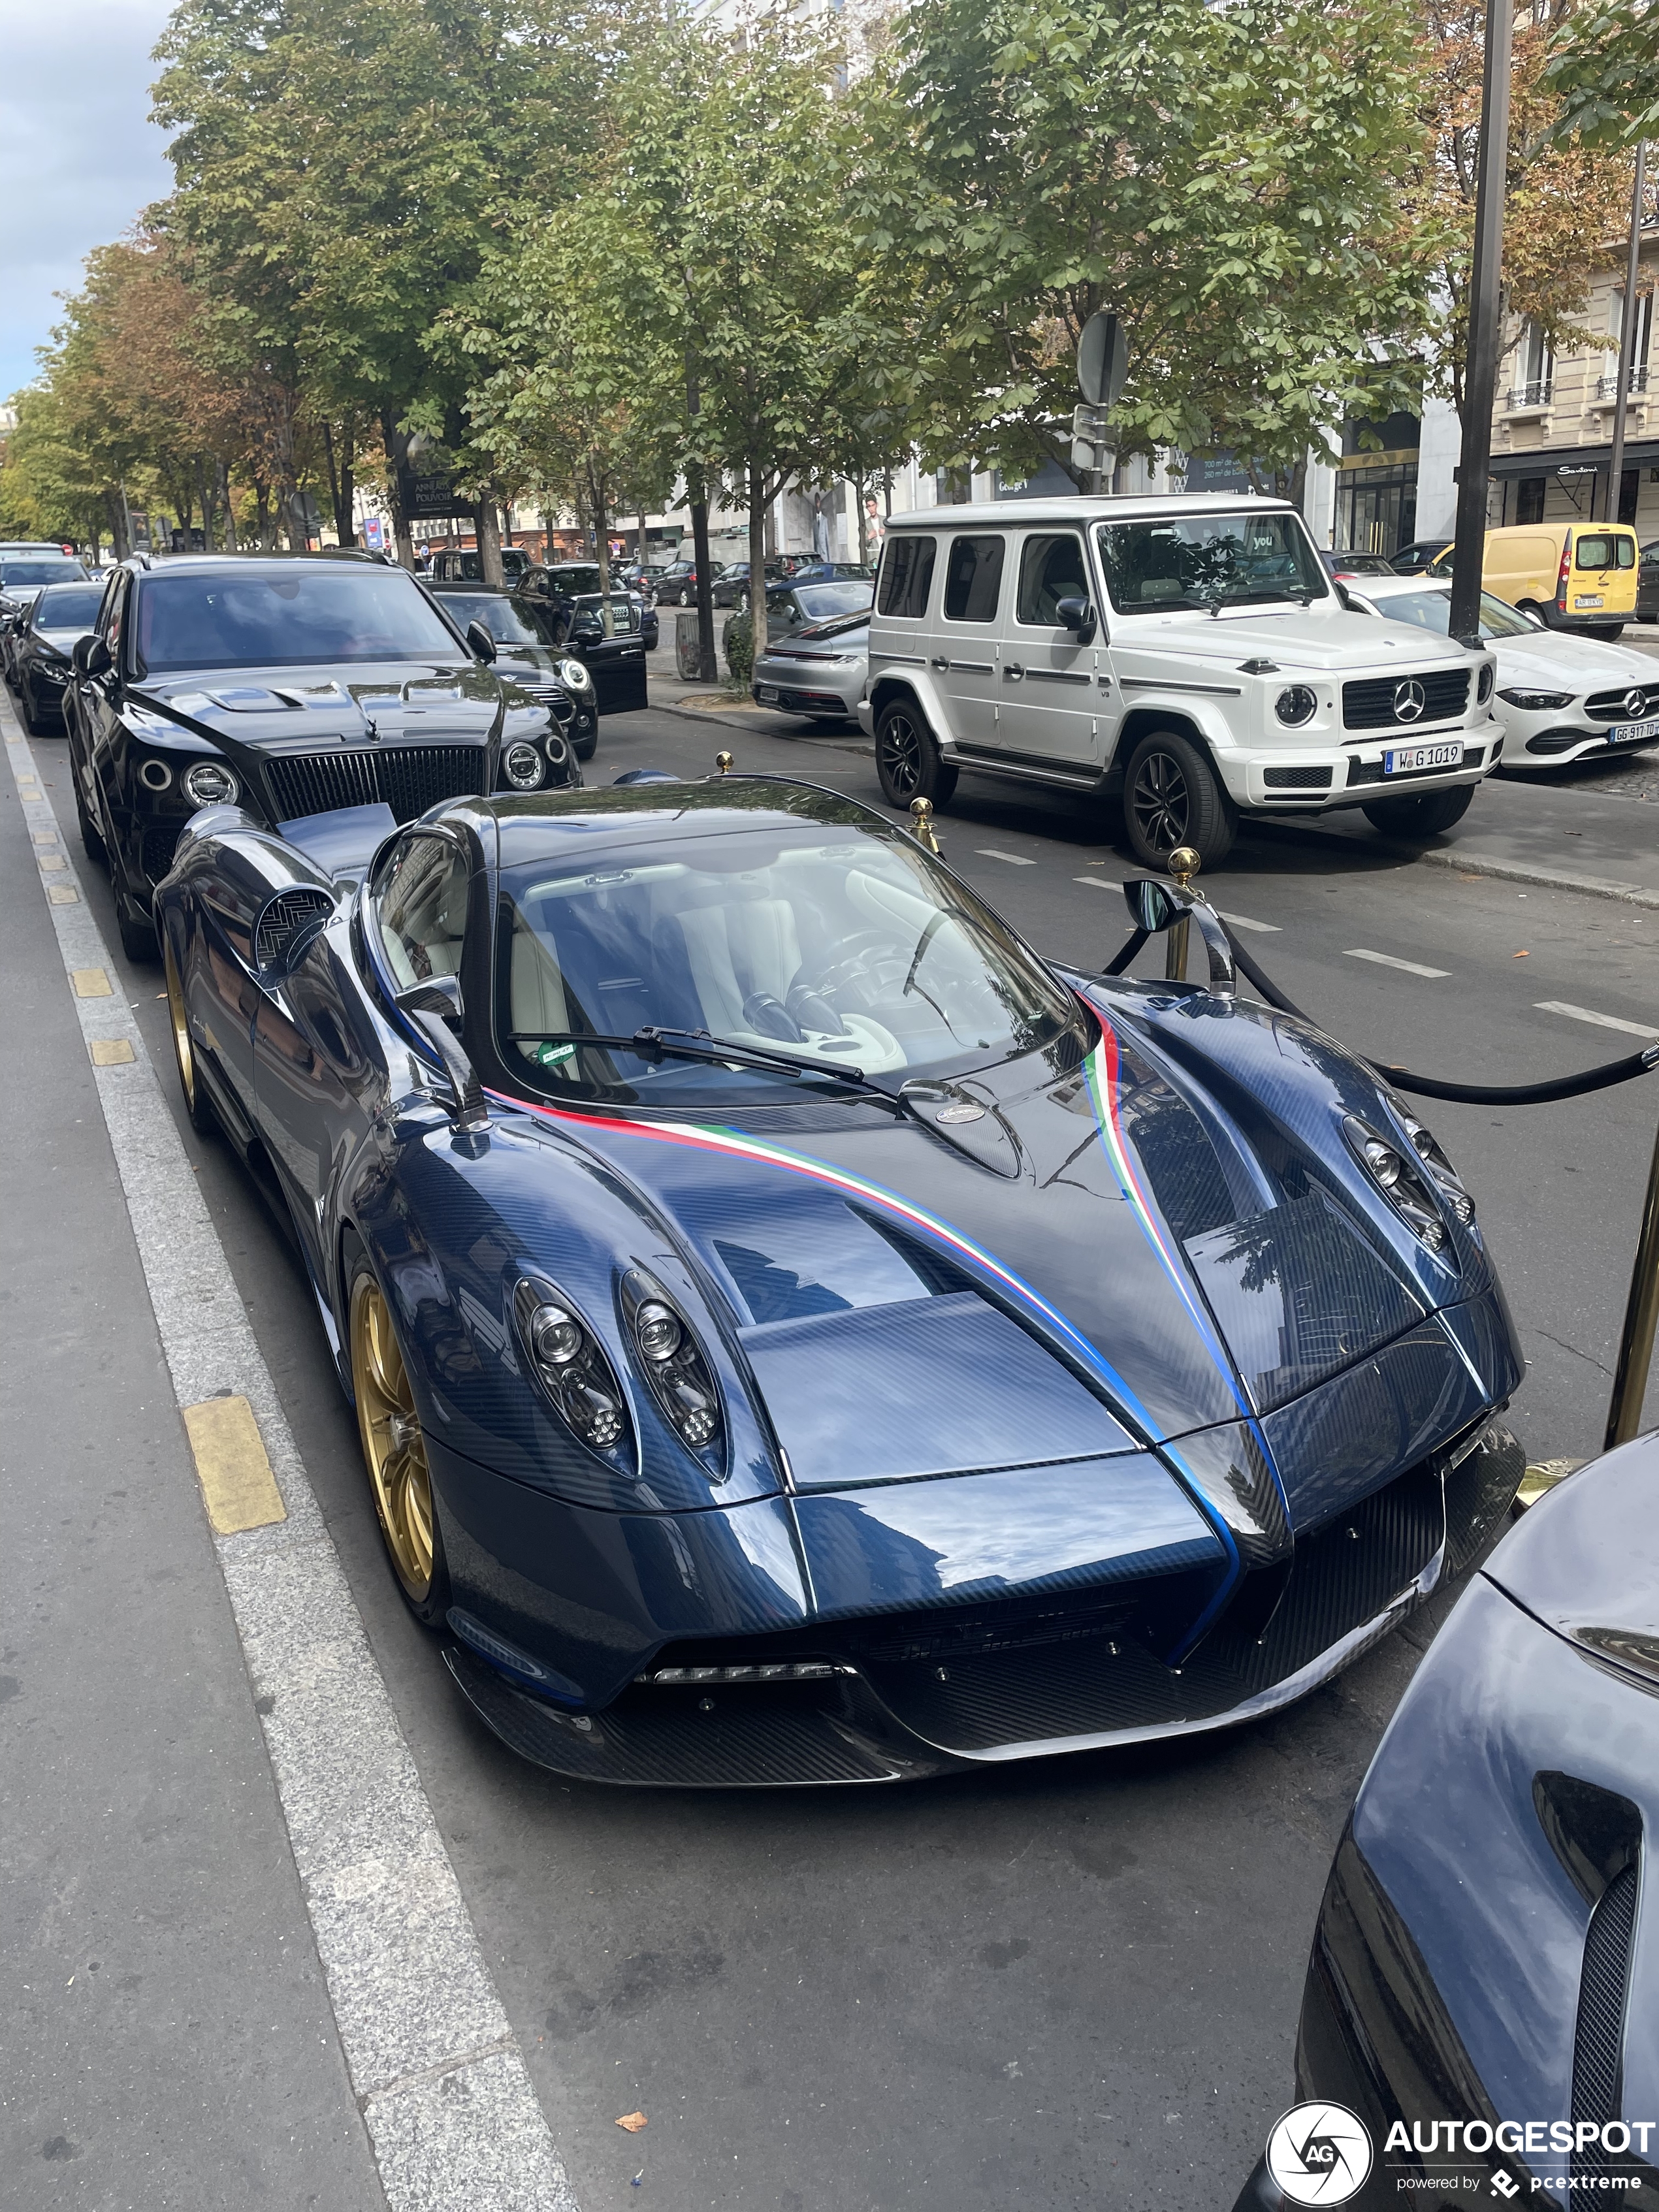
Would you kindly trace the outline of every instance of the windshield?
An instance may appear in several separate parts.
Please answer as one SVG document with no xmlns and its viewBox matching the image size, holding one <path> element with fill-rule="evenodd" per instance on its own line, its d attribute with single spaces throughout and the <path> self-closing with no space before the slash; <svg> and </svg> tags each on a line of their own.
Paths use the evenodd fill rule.
<svg viewBox="0 0 1659 2212">
<path fill-rule="evenodd" d="M 1134 615 L 1185 609 L 1212 610 L 1225 605 L 1323 599 L 1329 595 L 1322 566 L 1295 515 L 1240 512 L 1099 525 L 1097 541 L 1111 604 L 1120 614 Z"/>
<path fill-rule="evenodd" d="M 89 630 L 95 622 L 102 594 L 100 587 L 94 586 L 83 589 L 61 585 L 44 589 L 35 601 L 32 618 L 35 629 L 64 629 Z"/>
<path fill-rule="evenodd" d="M 139 594 L 136 629 L 137 665 L 148 674 L 210 668 L 430 659 L 454 663 L 462 651 L 411 577 L 399 571 L 341 564 L 319 569 L 231 571 L 199 568 L 145 577 Z"/>
<path fill-rule="evenodd" d="M 1449 635 L 1450 594 L 1447 591 L 1425 588 L 1419 591 L 1374 597 L 1370 603 L 1386 620 L 1404 622 L 1442 635 Z M 1483 639 L 1539 635 L 1534 626 L 1516 610 L 1489 592 L 1481 593 L 1480 633 Z"/>
<path fill-rule="evenodd" d="M 866 612 L 872 601 L 873 586 L 868 580 L 801 584 L 793 587 L 793 595 L 805 619 L 819 622 L 836 617 Z"/>
<path fill-rule="evenodd" d="M 25 559 L 8 558 L 0 562 L 0 583 L 8 587 L 16 585 L 43 585 L 84 580 L 86 572 L 78 561 L 58 559 Z"/>
<path fill-rule="evenodd" d="M 912 1078 L 983 1066 L 1047 1043 L 1075 1026 L 1073 1002 L 1025 949 L 908 839 L 808 821 L 653 842 L 639 861 L 528 866 L 503 871 L 496 948 L 495 1018 L 501 1060 L 527 1083 L 565 1098 L 672 1105 L 838 1092 L 833 1079 L 703 1065 L 557 1041 L 561 1034 L 631 1036 L 643 1024 L 689 1031 L 859 1068 L 891 1091 Z"/>
<path fill-rule="evenodd" d="M 447 593 L 440 589 L 433 594 L 464 631 L 474 620 L 482 623 L 497 643 L 540 647 L 555 646 L 559 642 L 552 619 L 538 609 L 501 595 Z"/>
</svg>

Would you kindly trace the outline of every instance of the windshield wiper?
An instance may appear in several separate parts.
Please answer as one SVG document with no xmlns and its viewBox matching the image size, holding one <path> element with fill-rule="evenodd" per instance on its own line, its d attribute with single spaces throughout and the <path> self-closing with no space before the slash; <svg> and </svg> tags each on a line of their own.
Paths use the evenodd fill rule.
<svg viewBox="0 0 1659 2212">
<path fill-rule="evenodd" d="M 1212 602 L 1210 611 L 1212 618 L 1217 618 L 1224 608 L 1264 601 L 1297 600 L 1305 607 L 1310 603 L 1313 593 L 1304 586 L 1267 589 L 1247 592 L 1226 594 Z"/>
<path fill-rule="evenodd" d="M 691 1031 L 644 1025 L 629 1036 L 562 1033 L 508 1032 L 509 1041 L 515 1042 L 569 1044 L 629 1051 L 653 1060 L 669 1055 L 709 1064 L 728 1063 L 798 1075 L 811 1073 L 830 1077 L 857 1087 L 894 1104 L 891 1095 L 866 1077 L 862 1069 L 818 1059 L 805 1057 L 714 1037 L 706 1030 Z"/>
</svg>

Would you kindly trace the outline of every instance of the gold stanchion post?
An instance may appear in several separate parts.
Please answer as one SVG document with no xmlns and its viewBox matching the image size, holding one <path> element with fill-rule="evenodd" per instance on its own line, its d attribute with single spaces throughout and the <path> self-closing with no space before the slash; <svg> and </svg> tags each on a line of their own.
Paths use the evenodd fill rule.
<svg viewBox="0 0 1659 2212">
<path fill-rule="evenodd" d="M 1167 932 L 1165 980 L 1185 980 L 1190 924 L 1185 914 Z M 1170 872 L 1179 890 L 1185 891 L 1201 865 L 1200 854 L 1193 848 L 1182 845 L 1170 853 L 1169 862 Z"/>
</svg>

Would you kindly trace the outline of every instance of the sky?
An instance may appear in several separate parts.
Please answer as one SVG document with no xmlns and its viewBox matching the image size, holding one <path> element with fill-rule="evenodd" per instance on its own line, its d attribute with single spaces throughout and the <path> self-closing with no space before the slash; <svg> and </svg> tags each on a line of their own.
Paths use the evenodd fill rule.
<svg viewBox="0 0 1659 2212">
<path fill-rule="evenodd" d="M 36 372 L 35 348 L 46 342 L 62 310 L 53 294 L 76 289 L 86 252 L 125 234 L 143 206 L 165 194 L 172 183 L 161 133 L 148 122 L 149 87 L 156 71 L 149 57 L 169 14 L 168 0 L 0 0 L 0 398 L 29 381 Z"/>
</svg>

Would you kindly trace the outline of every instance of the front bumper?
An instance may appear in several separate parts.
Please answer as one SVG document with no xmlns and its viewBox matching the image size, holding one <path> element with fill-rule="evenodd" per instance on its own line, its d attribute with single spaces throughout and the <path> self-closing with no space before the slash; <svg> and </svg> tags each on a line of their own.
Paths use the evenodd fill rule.
<svg viewBox="0 0 1659 2212">
<path fill-rule="evenodd" d="M 1607 757 L 1625 752 L 1641 751 L 1659 742 L 1659 717 L 1644 718 L 1652 725 L 1652 735 L 1629 739 L 1613 739 L 1605 719 L 1592 720 L 1578 705 L 1566 709 L 1525 714 L 1516 712 L 1506 754 L 1510 765 L 1564 765 L 1585 757 Z"/>
<path fill-rule="evenodd" d="M 836 717 L 850 720 L 858 716 L 867 672 L 863 663 L 809 656 L 779 658 L 769 653 L 762 657 L 752 672 L 751 692 L 757 703 L 783 712 L 811 718 Z"/>
<path fill-rule="evenodd" d="M 1278 754 L 1252 755 L 1228 774 L 1231 763 L 1223 763 L 1224 776 L 1237 803 L 1253 809 L 1313 811 L 1364 805 L 1399 793 L 1413 793 L 1479 783 L 1490 773 L 1504 745 L 1504 733 L 1494 721 L 1468 730 L 1456 727 L 1406 736 L 1397 732 L 1328 749 L 1285 749 Z M 1430 769 L 1390 769 L 1388 757 L 1421 746 L 1458 749 L 1455 761 Z"/>
</svg>

